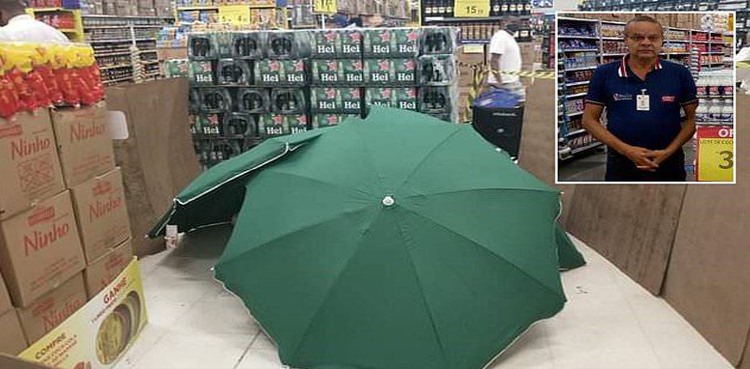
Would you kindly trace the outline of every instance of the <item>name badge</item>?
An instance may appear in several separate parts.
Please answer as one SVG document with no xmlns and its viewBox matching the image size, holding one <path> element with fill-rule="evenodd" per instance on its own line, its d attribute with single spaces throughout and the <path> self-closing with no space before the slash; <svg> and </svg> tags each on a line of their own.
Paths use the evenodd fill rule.
<svg viewBox="0 0 750 369">
<path fill-rule="evenodd" d="M 638 95 L 636 100 L 637 106 L 637 110 L 640 111 L 649 111 L 650 109 L 650 102 L 649 95 L 646 94 L 646 89 L 642 89 L 641 91 L 642 93 Z"/>
</svg>

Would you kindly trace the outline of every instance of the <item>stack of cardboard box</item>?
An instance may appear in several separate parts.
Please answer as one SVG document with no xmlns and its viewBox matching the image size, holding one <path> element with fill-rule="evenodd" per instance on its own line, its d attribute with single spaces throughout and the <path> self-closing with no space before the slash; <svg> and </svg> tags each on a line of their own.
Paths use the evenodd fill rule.
<svg viewBox="0 0 750 369">
<path fill-rule="evenodd" d="M 5 289 L 0 290 L 0 329 L 13 331 L 13 318 L 20 322 L 24 334 L 8 342 L 0 342 L 0 351 L 13 351 L 39 339 L 80 308 L 127 265 L 132 254 L 129 243 L 130 233 L 121 175 L 115 166 L 105 107 L 89 107 L 80 109 L 52 111 L 43 110 L 18 115 L 13 121 L 0 120 L 0 168 L 4 174 L 0 179 L 0 268 L 15 309 L 6 312 L 3 296 Z"/>
</svg>

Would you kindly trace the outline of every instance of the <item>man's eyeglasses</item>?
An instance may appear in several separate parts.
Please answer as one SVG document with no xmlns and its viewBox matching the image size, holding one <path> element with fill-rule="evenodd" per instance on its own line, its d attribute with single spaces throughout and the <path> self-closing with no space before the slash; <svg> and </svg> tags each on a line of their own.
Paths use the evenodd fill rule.
<svg viewBox="0 0 750 369">
<path fill-rule="evenodd" d="M 662 41 L 663 40 L 663 36 L 659 35 L 653 35 L 645 36 L 637 34 L 633 34 L 635 35 L 626 35 L 626 37 L 636 42 L 641 42 L 647 39 L 651 42 L 653 43 L 657 43 Z"/>
</svg>

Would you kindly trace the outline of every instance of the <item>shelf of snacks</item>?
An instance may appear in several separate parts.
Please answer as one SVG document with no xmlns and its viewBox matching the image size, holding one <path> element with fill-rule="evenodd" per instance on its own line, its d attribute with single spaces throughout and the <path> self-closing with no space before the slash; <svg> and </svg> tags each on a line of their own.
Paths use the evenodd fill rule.
<svg viewBox="0 0 750 369">
<path fill-rule="evenodd" d="M 27 8 L 26 12 L 37 20 L 47 24 L 57 29 L 66 35 L 72 42 L 82 42 L 84 39 L 84 34 L 82 24 L 81 11 L 76 9 L 66 9 L 59 7 L 48 7 L 44 8 Z"/>
</svg>

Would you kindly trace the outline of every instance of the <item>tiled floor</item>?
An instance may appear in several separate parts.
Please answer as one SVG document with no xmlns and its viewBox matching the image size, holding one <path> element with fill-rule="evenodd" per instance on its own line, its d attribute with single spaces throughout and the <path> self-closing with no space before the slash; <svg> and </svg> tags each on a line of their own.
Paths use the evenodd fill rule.
<svg viewBox="0 0 750 369">
<path fill-rule="evenodd" d="M 587 266 L 563 274 L 563 281 L 569 301 L 563 311 L 554 318 L 535 324 L 491 365 L 489 369 L 508 368 L 568 369 L 647 368 L 732 368 L 729 364 L 679 315 L 664 301 L 651 295 L 586 246 L 577 242 L 588 262 Z M 239 301 L 212 279 L 211 265 L 220 254 L 228 236 L 229 227 L 214 227 L 184 237 L 180 249 L 144 258 L 141 263 L 150 322 L 116 367 L 122 369 L 282 369 L 274 344 L 262 333 Z"/>
</svg>

